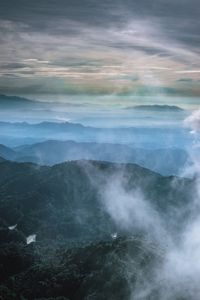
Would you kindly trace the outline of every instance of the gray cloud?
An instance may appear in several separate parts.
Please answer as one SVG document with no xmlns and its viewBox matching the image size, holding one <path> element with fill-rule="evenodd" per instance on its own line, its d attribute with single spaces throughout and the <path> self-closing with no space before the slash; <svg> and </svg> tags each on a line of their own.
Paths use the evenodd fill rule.
<svg viewBox="0 0 200 300">
<path fill-rule="evenodd" d="M 0 67 L 4 69 L 4 68 L 7 69 L 21 69 L 27 67 L 27 65 L 22 63 L 12 62 L 14 63 L 2 64 Z"/>
<path fill-rule="evenodd" d="M 114 1 L 80 0 L 61 0 L 55 1 L 51 0 L 31 1 L 19 0 L 16 6 L 16 1 L 10 0 L 2 0 L 1 4 L 0 19 L 0 38 L 1 48 L 0 59 L 1 69 L 0 76 L 6 78 L 11 73 L 17 78 L 13 85 L 19 90 L 21 86 L 19 79 L 24 80 L 24 86 L 32 77 L 33 83 L 28 86 L 35 86 L 34 82 L 36 78 L 40 78 L 41 85 L 46 85 L 46 78 L 56 78 L 57 90 L 62 86 L 61 91 L 67 92 L 67 88 L 63 88 L 62 82 L 58 83 L 58 78 L 68 80 L 66 85 L 70 91 L 84 84 L 83 90 L 89 90 L 91 84 L 97 91 L 102 90 L 112 93 L 119 84 L 118 79 L 123 90 L 127 90 L 128 80 L 129 84 L 128 90 L 134 90 L 134 86 L 130 86 L 130 79 L 133 75 L 138 77 L 145 86 L 150 73 L 152 78 L 150 84 L 154 80 L 162 86 L 178 80 L 185 74 L 195 80 L 198 79 L 199 74 L 193 72 L 194 65 L 198 70 L 200 68 L 199 53 L 199 44 L 200 12 L 198 0 L 177 0 L 171 1 L 158 0 L 154 1 L 142 0 L 118 0 Z M 51 93 L 51 79 L 48 86 Z M 5 90 L 0 80 L 0 88 Z M 27 86 L 21 88 L 27 90 Z M 142 69 L 145 65 L 146 70 Z"/>
</svg>

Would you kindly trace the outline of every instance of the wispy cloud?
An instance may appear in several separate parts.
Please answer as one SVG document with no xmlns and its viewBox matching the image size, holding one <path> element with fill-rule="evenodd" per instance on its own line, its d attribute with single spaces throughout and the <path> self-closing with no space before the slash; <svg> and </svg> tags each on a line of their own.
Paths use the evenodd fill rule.
<svg viewBox="0 0 200 300">
<path fill-rule="evenodd" d="M 11 82 L 5 82 L 8 74 L 12 73 L 16 78 L 13 85 L 17 87 L 16 92 L 20 92 L 20 87 L 23 87 L 22 80 L 26 89 L 35 85 L 34 81 L 40 81 L 43 86 L 43 93 L 53 93 L 61 88 L 60 93 L 75 92 L 94 93 L 95 89 L 97 94 L 99 90 L 109 94 L 125 91 L 134 93 L 138 86 L 154 85 L 176 87 L 174 82 L 178 80 L 185 74 L 198 78 L 200 65 L 197 30 L 199 22 L 195 12 L 192 19 L 188 5 L 184 5 L 180 14 L 177 0 L 162 10 L 163 5 L 162 1 L 157 0 L 157 5 L 152 9 L 146 1 L 125 2 L 117 1 L 115 6 L 110 2 L 95 3 L 92 7 L 87 0 L 84 4 L 78 1 L 76 8 L 70 0 L 67 4 L 61 1 L 55 7 L 53 1 L 44 1 L 43 5 L 30 3 L 25 7 L 14 7 L 9 11 L 7 6 L 4 2 L 5 13 L 0 15 L 0 32 L 4 33 L 0 37 L 1 48 L 0 59 L 1 68 L 0 75 L 0 90 L 9 91 Z M 177 18 L 181 26 L 172 27 L 171 22 Z M 130 79 L 134 76 L 138 78 L 137 82 Z M 53 88 L 51 84 L 55 78 Z"/>
</svg>

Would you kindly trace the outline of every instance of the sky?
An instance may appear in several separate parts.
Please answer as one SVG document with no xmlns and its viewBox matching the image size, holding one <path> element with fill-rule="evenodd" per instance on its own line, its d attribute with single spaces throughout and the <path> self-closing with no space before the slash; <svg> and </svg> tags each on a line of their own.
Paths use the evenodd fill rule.
<svg viewBox="0 0 200 300">
<path fill-rule="evenodd" d="M 27 95 L 33 98 L 43 98 L 54 95 L 67 97 L 72 96 L 97 98 L 102 96 L 101 101 L 110 97 L 124 98 L 153 96 L 200 98 L 200 4 L 199 0 L 117 0 L 113 1 L 81 0 L 37 0 L 33 1 L 25 0 L 0 0 L 1 7 L 0 14 L 0 93 L 14 95 Z"/>
</svg>

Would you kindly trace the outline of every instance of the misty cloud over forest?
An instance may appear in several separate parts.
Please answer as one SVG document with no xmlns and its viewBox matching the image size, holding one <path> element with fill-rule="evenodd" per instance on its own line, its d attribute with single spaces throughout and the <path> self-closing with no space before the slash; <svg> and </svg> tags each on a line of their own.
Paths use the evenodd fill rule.
<svg viewBox="0 0 200 300">
<path fill-rule="evenodd" d="M 0 0 L 0 222 L 0 299 L 11 300 L 157 300 L 200 300 L 200 108 L 200 6 L 197 0 L 56 0 Z"/>
</svg>

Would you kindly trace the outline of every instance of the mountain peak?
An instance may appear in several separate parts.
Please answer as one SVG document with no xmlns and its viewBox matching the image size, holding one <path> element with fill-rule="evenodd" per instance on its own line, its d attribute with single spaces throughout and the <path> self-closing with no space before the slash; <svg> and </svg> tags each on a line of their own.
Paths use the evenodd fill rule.
<svg viewBox="0 0 200 300">
<path fill-rule="evenodd" d="M 138 105 L 130 107 L 127 107 L 127 109 L 132 109 L 144 111 L 150 111 L 167 112 L 180 112 L 185 110 L 181 108 L 181 107 L 173 105 L 166 105 L 155 104 L 151 105 Z"/>
</svg>

